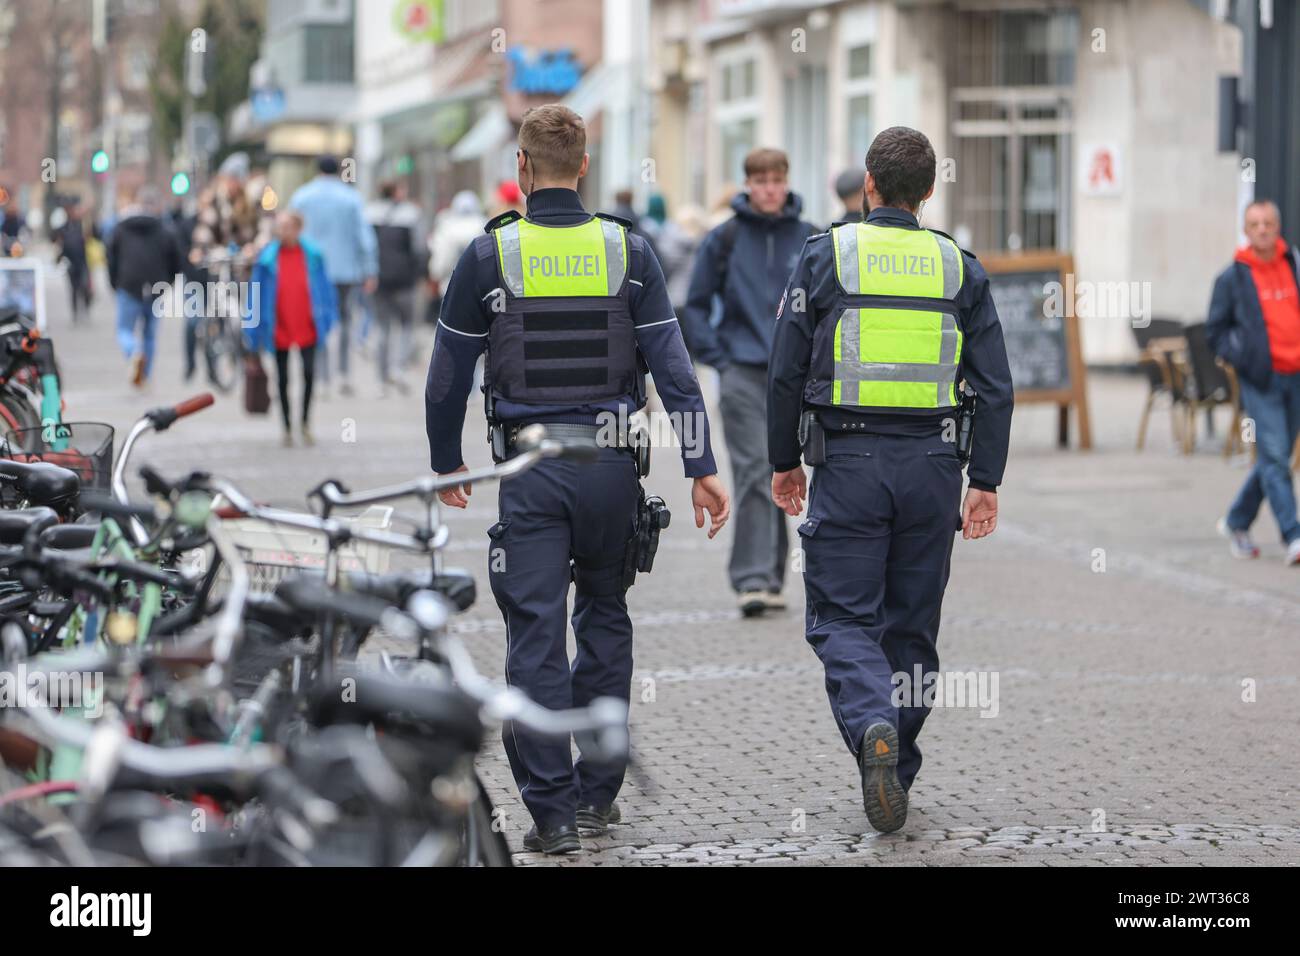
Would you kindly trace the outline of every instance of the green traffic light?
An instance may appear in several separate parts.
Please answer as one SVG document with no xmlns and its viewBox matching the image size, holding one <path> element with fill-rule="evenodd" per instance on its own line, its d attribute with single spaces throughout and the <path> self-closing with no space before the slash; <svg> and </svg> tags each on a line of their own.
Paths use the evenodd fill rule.
<svg viewBox="0 0 1300 956">
<path fill-rule="evenodd" d="M 100 174 L 107 172 L 109 168 L 110 162 L 107 152 L 101 149 L 95 152 L 92 158 L 91 166 L 93 173 Z"/>
<path fill-rule="evenodd" d="M 178 172 L 172 177 L 171 184 L 171 189 L 174 195 L 180 196 L 185 195 L 189 192 L 191 185 L 190 180 L 187 174 L 183 172 Z"/>
</svg>

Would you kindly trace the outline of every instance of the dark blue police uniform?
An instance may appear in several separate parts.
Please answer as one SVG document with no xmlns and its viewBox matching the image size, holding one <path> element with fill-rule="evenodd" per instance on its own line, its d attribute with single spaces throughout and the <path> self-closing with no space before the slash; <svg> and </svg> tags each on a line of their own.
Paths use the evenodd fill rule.
<svg viewBox="0 0 1300 956">
<path fill-rule="evenodd" d="M 894 674 L 934 675 L 938 672 L 937 636 L 955 532 L 960 530 L 961 465 L 954 447 L 953 409 L 894 411 L 856 408 L 808 399 L 831 394 L 825 374 L 818 385 L 813 343 L 821 324 L 836 321 L 845 294 L 837 284 L 835 237 L 827 232 L 810 238 L 790 280 L 777 322 L 768 382 L 769 458 L 776 472 L 788 472 L 801 465 L 800 414 L 812 404 L 826 430 L 826 462 L 814 469 L 806 519 L 801 526 L 807 608 L 806 637 L 822 661 L 831 709 L 847 747 L 858 756 L 868 728 L 883 722 L 897 729 L 897 776 L 903 788 L 910 788 L 923 760 L 916 739 L 930 710 L 907 695 L 897 707 L 891 698 Z M 952 246 L 947 272 L 957 291 L 944 306 L 955 316 L 961 347 L 958 377 L 978 393 L 969 486 L 993 492 L 1001 482 L 1007 456 L 1013 395 L 1003 336 L 984 271 L 974 256 Z M 918 231 L 917 218 L 902 209 L 877 208 L 865 220 L 872 227 Z M 886 305 L 909 304 L 896 297 Z M 883 377 L 906 378 L 896 372 Z"/>
<path fill-rule="evenodd" d="M 499 486 L 499 521 L 490 530 L 489 564 L 491 588 L 507 624 L 506 680 L 549 709 L 580 707 L 603 695 L 628 700 L 632 673 L 632 628 L 621 578 L 624 548 L 632 533 L 640 487 L 634 457 L 625 450 L 605 447 L 590 466 L 552 458 Z M 510 279 L 499 266 L 497 237 L 488 234 L 475 240 L 461 258 L 446 289 L 426 390 L 426 421 L 433 471 L 446 474 L 462 466 L 461 435 L 475 364 L 491 340 L 493 349 L 515 349 L 514 335 L 502 337 L 501 312 L 494 307 Z M 686 477 L 716 474 L 702 396 L 667 293 L 661 268 L 642 238 L 627 232 L 625 303 L 637 349 L 654 377 L 659 397 L 676 424 L 689 415 L 703 430 L 702 441 L 682 442 Z M 503 732 L 505 748 L 523 800 L 539 827 L 573 825 L 577 806 L 610 806 L 621 786 L 625 767 L 572 760 L 570 742 L 539 739 L 509 725 Z M 630 386 L 625 394 L 592 399 L 590 358 L 566 379 L 563 362 L 552 362 L 531 373 L 536 388 L 515 390 L 517 395 L 548 394 L 545 402 L 507 397 L 499 383 L 493 387 L 496 419 L 508 425 L 535 423 L 595 426 L 610 416 L 630 415 L 643 400 Z M 532 192 L 527 220 L 542 226 L 573 227 L 593 220 L 573 190 L 549 188 Z M 517 349 L 520 355 L 557 355 L 573 328 L 590 327 L 589 316 L 572 319 L 553 339 Z M 571 666 L 566 653 L 568 585 L 575 582 L 573 624 L 578 652 Z M 592 272 L 590 259 L 573 257 L 574 269 L 584 277 Z M 519 325 L 520 332 L 548 325 L 534 316 Z M 548 272 L 572 268 L 562 256 L 555 267 L 541 259 Z M 566 381 L 581 398 L 565 402 Z M 605 354 L 599 347 L 584 354 Z"/>
</svg>

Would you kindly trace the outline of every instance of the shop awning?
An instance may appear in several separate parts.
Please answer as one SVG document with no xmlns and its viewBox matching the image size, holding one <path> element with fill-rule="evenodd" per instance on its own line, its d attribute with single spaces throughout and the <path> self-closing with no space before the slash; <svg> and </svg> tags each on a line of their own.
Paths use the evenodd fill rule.
<svg viewBox="0 0 1300 956">
<path fill-rule="evenodd" d="M 503 104 L 495 103 L 483 114 L 450 151 L 451 160 L 458 162 L 480 158 L 491 150 L 503 145 L 513 133 L 512 127 Z"/>
<path fill-rule="evenodd" d="M 562 101 L 564 105 L 580 115 L 589 122 L 604 109 L 611 86 L 611 69 L 604 64 L 597 64 L 588 70 L 577 84 Z"/>
</svg>

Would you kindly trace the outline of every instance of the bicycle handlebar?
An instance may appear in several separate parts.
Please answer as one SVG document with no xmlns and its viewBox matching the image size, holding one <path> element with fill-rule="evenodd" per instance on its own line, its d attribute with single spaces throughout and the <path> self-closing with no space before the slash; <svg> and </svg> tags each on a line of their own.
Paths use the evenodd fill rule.
<svg viewBox="0 0 1300 956">
<path fill-rule="evenodd" d="M 466 471 L 418 478 L 406 482 L 359 492 L 351 492 L 339 481 L 332 479 L 326 481 L 309 493 L 309 498 L 317 499 L 327 506 L 325 510 L 344 507 L 361 507 L 414 496 L 428 501 L 441 492 L 486 481 L 508 479 L 530 469 L 540 461 L 549 458 L 561 458 L 583 463 L 592 461 L 598 451 L 593 445 L 565 442 L 543 437 L 535 446 L 500 464 Z"/>
<path fill-rule="evenodd" d="M 174 406 L 154 409 L 145 413 L 145 417 L 152 423 L 155 431 L 160 432 L 166 431 L 176 420 L 183 418 L 212 406 L 216 400 L 211 393 L 201 393 Z"/>
</svg>

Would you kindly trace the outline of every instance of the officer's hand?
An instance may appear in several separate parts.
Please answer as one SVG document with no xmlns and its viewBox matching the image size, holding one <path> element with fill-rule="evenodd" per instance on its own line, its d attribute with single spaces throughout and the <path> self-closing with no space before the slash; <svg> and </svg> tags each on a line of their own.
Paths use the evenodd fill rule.
<svg viewBox="0 0 1300 956">
<path fill-rule="evenodd" d="M 710 520 L 709 539 L 713 539 L 729 519 L 730 503 L 729 497 L 717 474 L 694 479 L 692 491 L 692 501 L 694 506 L 696 527 L 704 528 L 705 511 L 709 513 Z"/>
<path fill-rule="evenodd" d="M 775 473 L 772 480 L 771 493 L 772 499 L 777 506 L 789 516 L 796 517 L 802 513 L 804 502 L 807 496 L 807 478 L 802 466 L 790 471 Z"/>
<path fill-rule="evenodd" d="M 468 485 L 459 485 L 438 492 L 439 499 L 446 506 L 462 509 L 468 508 L 468 497 L 472 494 L 472 487 Z M 452 472 L 446 474 L 456 474 L 468 472 L 468 468 L 465 464 Z"/>
<path fill-rule="evenodd" d="M 998 502 L 996 493 L 970 488 L 967 493 L 963 507 L 963 538 L 969 540 L 983 538 L 993 533 L 997 525 Z"/>
<path fill-rule="evenodd" d="M 378 279 L 371 277 L 364 280 L 363 289 L 366 295 L 372 295 L 378 290 Z"/>
</svg>

